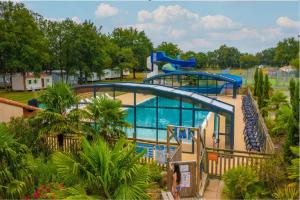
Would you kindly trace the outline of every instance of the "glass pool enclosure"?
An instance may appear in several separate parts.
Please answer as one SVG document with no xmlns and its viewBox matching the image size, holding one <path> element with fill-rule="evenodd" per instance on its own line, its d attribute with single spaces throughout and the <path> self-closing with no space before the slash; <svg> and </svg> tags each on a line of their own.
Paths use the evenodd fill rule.
<svg viewBox="0 0 300 200">
<path fill-rule="evenodd" d="M 109 98 L 121 101 L 122 107 L 127 113 L 126 121 L 130 123 L 131 127 L 126 129 L 126 132 L 129 138 L 150 140 L 158 142 L 166 140 L 166 131 L 167 125 L 198 127 L 202 125 L 209 112 L 211 112 L 224 117 L 224 132 L 219 134 L 225 136 L 225 144 L 226 148 L 233 148 L 234 144 L 234 106 L 218 100 L 199 94 L 174 88 L 156 85 L 137 83 L 98 83 L 100 84 L 81 85 L 74 88 L 76 93 L 89 98 L 100 96 L 105 96 Z M 82 101 L 80 104 L 88 104 L 89 102 Z"/>
<path fill-rule="evenodd" d="M 136 110 L 136 139 L 144 139 L 158 141 L 166 141 L 166 127 L 171 124 L 177 126 L 199 127 L 204 121 L 208 115 L 208 111 L 204 111 L 200 109 L 195 107 L 191 104 L 172 99 L 161 97 L 151 97 L 137 105 Z M 130 107 L 126 109 L 127 113 L 126 121 L 133 127 L 134 127 L 134 108 Z M 134 137 L 134 128 L 126 128 L 127 137 L 132 138 Z M 159 108 L 156 114 L 156 104 Z"/>
</svg>

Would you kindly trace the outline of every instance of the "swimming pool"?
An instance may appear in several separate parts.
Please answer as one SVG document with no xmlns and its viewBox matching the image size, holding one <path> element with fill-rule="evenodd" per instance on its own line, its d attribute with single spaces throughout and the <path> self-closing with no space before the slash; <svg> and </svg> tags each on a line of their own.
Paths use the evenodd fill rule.
<svg viewBox="0 0 300 200">
<path fill-rule="evenodd" d="M 136 124 L 136 136 L 138 139 L 142 139 L 164 141 L 166 140 L 166 128 L 169 124 L 180 126 L 180 119 L 182 122 L 182 126 L 199 127 L 203 123 L 207 116 L 209 112 L 207 111 L 203 111 L 195 110 L 194 117 L 193 116 L 193 105 L 188 103 L 182 102 L 182 113 L 180 118 L 180 101 L 168 98 L 158 97 L 158 103 L 155 97 L 147 100 L 137 105 L 136 110 L 136 117 L 137 115 Z M 134 108 L 130 107 L 126 109 L 128 115 L 125 120 L 130 123 L 132 127 L 134 126 Z M 133 137 L 134 128 L 127 128 L 125 130 L 129 138 Z M 156 119 L 156 105 L 158 105 L 158 122 Z M 158 127 L 158 130 L 156 130 L 156 122 Z"/>
</svg>

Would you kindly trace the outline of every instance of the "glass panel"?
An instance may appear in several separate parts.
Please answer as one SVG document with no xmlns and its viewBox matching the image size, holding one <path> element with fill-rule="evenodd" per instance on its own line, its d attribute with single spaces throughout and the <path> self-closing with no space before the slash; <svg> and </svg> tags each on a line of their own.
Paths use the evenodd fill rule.
<svg viewBox="0 0 300 200">
<path fill-rule="evenodd" d="M 164 128 L 164 130 L 167 126 L 168 125 L 179 125 L 179 109 L 171 109 L 159 108 L 158 113 L 159 115 L 158 120 L 158 127 L 160 128 Z"/>
<path fill-rule="evenodd" d="M 182 110 L 182 125 L 185 126 L 190 126 L 191 128 L 192 124 L 192 114 L 193 114 L 192 110 Z"/>
<path fill-rule="evenodd" d="M 208 112 L 206 111 L 195 111 L 195 127 L 199 127 L 205 120 L 208 114 Z"/>
<path fill-rule="evenodd" d="M 127 115 L 125 119 L 125 121 L 129 123 L 133 128 L 134 126 L 134 109 L 132 108 L 122 107 L 122 110 L 123 108 L 126 112 L 127 110 Z"/>
<path fill-rule="evenodd" d="M 155 128 L 156 126 L 156 108 L 141 108 L 137 107 L 136 109 L 137 119 L 137 126 L 151 127 Z"/>
<path fill-rule="evenodd" d="M 180 102 L 177 100 L 167 98 L 161 97 L 159 97 L 159 107 L 177 107 L 177 109 L 180 105 Z"/>
<path fill-rule="evenodd" d="M 133 138 L 134 128 L 125 128 L 125 132 L 128 138 Z"/>
<path fill-rule="evenodd" d="M 143 106 L 143 107 L 147 106 L 151 107 L 156 106 L 156 97 L 151 95 L 149 95 L 137 94 L 137 100 L 140 100 L 138 104 L 136 105 L 139 106 Z"/>
<path fill-rule="evenodd" d="M 138 128 L 136 129 L 137 131 L 137 138 L 139 139 L 143 139 L 156 141 L 156 129 L 139 128 Z"/>
<path fill-rule="evenodd" d="M 158 141 L 166 141 L 167 135 L 167 131 L 165 130 L 158 130 Z"/>
</svg>

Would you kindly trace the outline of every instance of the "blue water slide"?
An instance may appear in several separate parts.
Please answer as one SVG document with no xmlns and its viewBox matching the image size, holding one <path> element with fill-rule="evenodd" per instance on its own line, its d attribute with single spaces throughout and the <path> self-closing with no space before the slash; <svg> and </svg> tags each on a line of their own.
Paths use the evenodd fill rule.
<svg viewBox="0 0 300 200">
<path fill-rule="evenodd" d="M 225 73 L 227 74 L 224 73 L 222 74 L 218 74 L 224 76 L 228 78 L 230 78 L 236 81 L 236 84 L 237 88 L 238 88 L 242 86 L 242 77 L 240 76 L 229 74 Z"/>
<path fill-rule="evenodd" d="M 180 68 L 188 68 L 196 66 L 196 62 L 195 58 L 192 58 L 188 60 L 175 59 L 167 56 L 165 53 L 166 52 L 159 51 L 155 53 L 152 53 L 152 60 L 154 63 L 157 62 L 165 62 L 170 63 L 174 65 L 176 65 Z"/>
</svg>

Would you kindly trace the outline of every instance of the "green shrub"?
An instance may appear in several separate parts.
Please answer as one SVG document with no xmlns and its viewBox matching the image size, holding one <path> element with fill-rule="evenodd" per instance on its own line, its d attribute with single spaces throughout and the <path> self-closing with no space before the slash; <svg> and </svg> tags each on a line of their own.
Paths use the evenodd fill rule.
<svg viewBox="0 0 300 200">
<path fill-rule="evenodd" d="M 260 180 L 266 188 L 271 191 L 275 191 L 279 186 L 283 184 L 287 181 L 286 173 L 286 166 L 284 162 L 282 154 L 276 154 L 276 155 L 262 163 L 259 175 L 259 178 Z"/>
<path fill-rule="evenodd" d="M 279 187 L 273 195 L 274 198 L 278 199 L 287 200 L 298 199 L 299 197 L 299 188 L 294 185 L 285 185 L 284 187 L 280 188 Z"/>
<path fill-rule="evenodd" d="M 150 163 L 152 164 L 148 164 L 150 175 L 151 180 L 154 182 L 161 183 L 162 179 L 162 171 L 161 167 L 158 166 L 157 163 Z"/>
<path fill-rule="evenodd" d="M 265 191 L 263 189 L 259 180 L 259 178 L 253 169 L 244 167 L 237 167 L 237 168 L 229 170 L 224 174 L 223 179 L 225 184 L 224 191 L 229 198 L 232 199 L 249 199 L 258 198 L 264 195 Z"/>
</svg>

